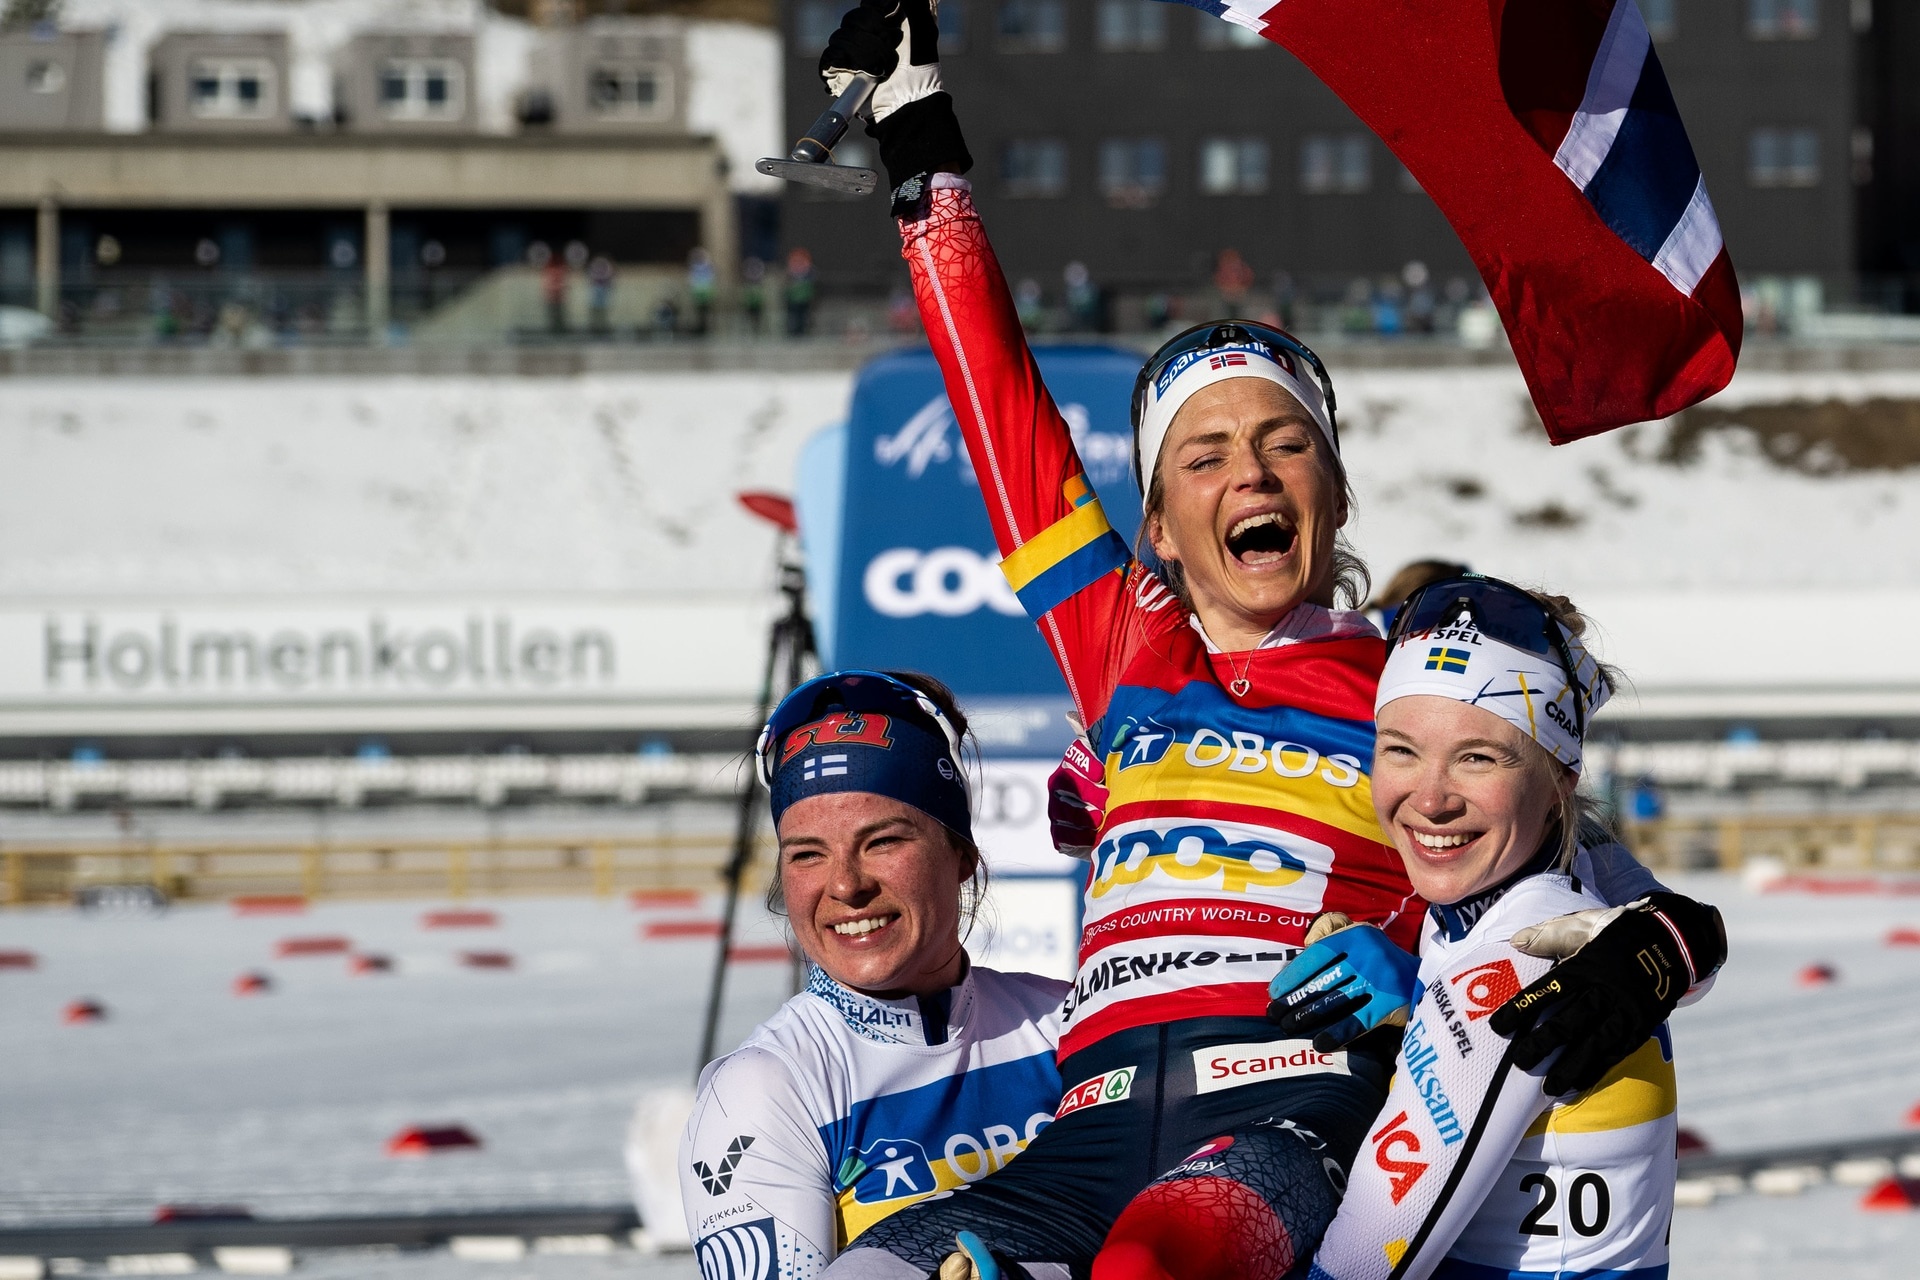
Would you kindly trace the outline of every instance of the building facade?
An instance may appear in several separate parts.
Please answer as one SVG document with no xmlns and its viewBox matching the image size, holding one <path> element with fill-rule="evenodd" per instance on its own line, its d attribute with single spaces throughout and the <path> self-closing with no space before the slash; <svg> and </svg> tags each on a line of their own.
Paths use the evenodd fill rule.
<svg viewBox="0 0 1920 1280">
<path fill-rule="evenodd" d="M 1304 289 L 1337 290 L 1357 278 L 1401 276 L 1417 261 L 1436 279 L 1471 275 L 1469 260 L 1436 208 L 1379 139 L 1288 52 L 1207 14 L 1154 0 L 942 0 L 942 61 L 976 165 L 970 177 L 1011 278 L 1032 277 L 1055 289 L 1067 262 L 1082 261 L 1100 284 L 1122 291 L 1193 289 L 1205 283 L 1225 249 L 1237 249 L 1261 283 L 1284 271 Z M 1899 237 L 1917 238 L 1893 191 L 1914 189 L 1915 37 L 1920 14 L 1884 0 L 1640 0 L 1743 279 L 1790 278 L 1837 302 L 1861 290 L 1861 273 L 1900 269 Z M 869 215 L 795 186 L 784 207 L 787 243 L 810 248 L 824 283 L 850 289 L 885 290 L 904 278 L 878 196 Z M 818 53 L 838 19 L 838 0 L 786 0 L 782 12 L 788 51 L 788 124 L 796 135 L 819 110 Z M 848 156 L 860 163 L 872 144 L 857 138 Z"/>
</svg>

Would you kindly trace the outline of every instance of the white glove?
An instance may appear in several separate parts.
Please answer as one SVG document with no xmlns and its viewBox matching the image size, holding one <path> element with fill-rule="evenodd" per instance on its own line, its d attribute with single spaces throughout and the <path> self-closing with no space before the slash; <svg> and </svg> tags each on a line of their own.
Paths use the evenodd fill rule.
<svg viewBox="0 0 1920 1280">
<path fill-rule="evenodd" d="M 867 108 L 874 122 L 882 121 L 901 107 L 944 90 L 938 60 L 937 0 L 863 0 L 859 7 L 849 12 L 831 38 L 821 58 L 820 73 L 829 93 L 837 97 L 858 73 L 869 75 L 879 80 Z"/>
</svg>

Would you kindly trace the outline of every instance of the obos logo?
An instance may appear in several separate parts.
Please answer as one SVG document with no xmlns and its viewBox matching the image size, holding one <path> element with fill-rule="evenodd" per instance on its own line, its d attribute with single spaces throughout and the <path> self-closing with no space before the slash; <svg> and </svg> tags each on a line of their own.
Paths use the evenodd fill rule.
<svg viewBox="0 0 1920 1280">
<path fill-rule="evenodd" d="M 862 583 L 868 605 L 885 617 L 906 618 L 932 614 L 943 617 L 960 617 L 986 607 L 1005 616 L 1024 616 L 1023 608 L 1000 570 L 998 560 L 965 547 L 949 546 L 926 551 L 903 547 L 882 551 L 868 564 Z"/>
<path fill-rule="evenodd" d="M 913 1195 L 924 1195 L 938 1188 L 924 1149 L 919 1143 L 907 1139 L 883 1138 L 874 1141 L 859 1152 L 858 1159 L 866 1170 L 853 1185 L 855 1202 L 867 1204 Z"/>
<path fill-rule="evenodd" d="M 770 1217 L 729 1226 L 702 1239 L 697 1246 L 703 1280 L 770 1280 L 776 1269 L 775 1223 Z"/>
<path fill-rule="evenodd" d="M 1150 828 L 1132 830 L 1103 842 L 1095 852 L 1091 896 L 1098 899 L 1114 889 L 1139 883 L 1157 871 L 1170 879 L 1197 882 L 1219 877 L 1223 891 L 1241 893 L 1255 887 L 1279 887 L 1291 884 L 1307 872 L 1307 863 L 1294 852 L 1269 840 L 1231 841 L 1215 827 L 1183 824 L 1161 833 Z"/>
</svg>

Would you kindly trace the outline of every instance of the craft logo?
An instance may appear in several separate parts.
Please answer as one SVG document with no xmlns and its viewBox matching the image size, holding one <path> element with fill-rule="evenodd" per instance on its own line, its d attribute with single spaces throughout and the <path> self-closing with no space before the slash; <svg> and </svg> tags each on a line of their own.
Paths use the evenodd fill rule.
<svg viewBox="0 0 1920 1280">
<path fill-rule="evenodd" d="M 1057 1120 L 1079 1109 L 1128 1099 L 1136 1070 L 1134 1066 L 1114 1069 L 1088 1079 L 1068 1090 L 1055 1114 Z"/>
<path fill-rule="evenodd" d="M 1322 1053 L 1315 1050 L 1309 1041 L 1282 1041 L 1218 1046 L 1193 1051 L 1196 1093 L 1208 1093 L 1271 1080 L 1318 1074 L 1350 1075 L 1345 1052 Z"/>
<path fill-rule="evenodd" d="M 889 733 L 890 721 L 888 716 L 859 713 L 837 712 L 795 729 L 787 736 L 780 760 L 782 767 L 808 747 L 855 744 L 890 750 L 893 743 Z M 837 760 L 844 766 L 845 756 L 840 756 Z M 845 773 L 845 767 L 830 772 Z M 824 757 L 830 761 L 836 757 Z"/>
<path fill-rule="evenodd" d="M 1458 986 L 1464 983 L 1462 993 L 1468 1003 L 1467 1016 L 1469 1021 L 1479 1020 L 1489 1016 L 1508 1001 L 1520 993 L 1522 985 L 1510 960 L 1500 959 L 1480 965 L 1451 977 L 1449 983 Z"/>
<path fill-rule="evenodd" d="M 1425 663 L 1425 669 L 1453 673 L 1466 673 L 1471 655 L 1468 651 L 1442 647 L 1435 647 L 1430 650 Z"/>
<path fill-rule="evenodd" d="M 866 1204 L 929 1193 L 937 1189 L 937 1183 L 924 1149 L 917 1141 L 885 1137 L 870 1143 L 858 1153 L 856 1167 L 858 1172 L 852 1185 L 855 1202 Z"/>
<path fill-rule="evenodd" d="M 693 1161 L 692 1168 L 709 1194 L 716 1196 L 726 1194 L 731 1184 L 733 1175 L 745 1152 L 754 1142 L 754 1136 L 738 1136 L 731 1141 L 717 1167 L 710 1167 L 702 1161 Z"/>
<path fill-rule="evenodd" d="M 702 1239 L 696 1247 L 703 1280 L 770 1280 L 776 1269 L 775 1223 L 770 1217 L 729 1226 Z"/>
</svg>

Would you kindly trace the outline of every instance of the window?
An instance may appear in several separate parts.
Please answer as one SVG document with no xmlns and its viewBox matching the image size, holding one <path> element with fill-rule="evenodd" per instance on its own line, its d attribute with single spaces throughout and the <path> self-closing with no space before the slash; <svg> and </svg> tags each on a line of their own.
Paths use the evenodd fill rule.
<svg viewBox="0 0 1920 1280">
<path fill-rule="evenodd" d="M 1657 41 L 1671 40 L 1676 33 L 1676 0 L 1638 0 L 1645 24 L 1652 38 Z"/>
<path fill-rule="evenodd" d="M 1019 52 L 1056 52 L 1064 49 L 1066 42 L 1066 17 L 1064 0 L 1001 0 L 998 29 L 1000 45 L 1005 50 Z"/>
<path fill-rule="evenodd" d="M 1818 32 L 1818 0 L 1747 0 L 1747 29 L 1750 37 L 1758 39 L 1803 39 L 1815 37 Z"/>
<path fill-rule="evenodd" d="M 1303 141 L 1301 153 L 1301 183 L 1304 190 L 1315 194 L 1364 192 L 1371 186 L 1371 152 L 1366 135 L 1360 134 L 1310 136 Z"/>
<path fill-rule="evenodd" d="M 639 120 L 662 119 L 671 113 L 671 78 L 665 68 L 649 64 L 601 64 L 591 68 L 588 79 L 588 103 L 599 117 Z"/>
<path fill-rule="evenodd" d="M 1147 51 L 1161 49 L 1165 45 L 1167 7 L 1156 0 L 1101 0 L 1097 12 L 1097 47 L 1105 51 Z"/>
<path fill-rule="evenodd" d="M 1223 20 L 1205 12 L 1200 12 L 1195 15 L 1198 24 L 1196 31 L 1196 42 L 1200 48 L 1210 50 L 1241 49 L 1261 47 L 1269 43 L 1258 33 L 1245 27 Z"/>
<path fill-rule="evenodd" d="M 386 62 L 381 68 L 379 80 L 379 102 L 382 113 L 393 120 L 442 120 L 458 118 L 463 112 L 464 69 L 455 61 L 443 59 L 397 59 Z"/>
<path fill-rule="evenodd" d="M 189 97 L 192 114 L 201 118 L 226 119 L 258 119 L 274 114 L 274 68 L 265 58 L 198 59 L 192 66 L 189 82 Z"/>
<path fill-rule="evenodd" d="M 1269 148 L 1265 140 L 1257 138 L 1211 138 L 1203 141 L 1200 148 L 1200 183 L 1202 191 L 1209 195 L 1258 194 L 1265 192 L 1268 186 Z"/>
<path fill-rule="evenodd" d="M 1011 197 L 1050 198 L 1064 195 L 1067 188 L 1067 152 L 1064 142 L 1051 139 L 1030 139 L 1008 142 L 1002 155 L 1002 177 L 1006 194 Z"/>
<path fill-rule="evenodd" d="M 49 95 L 62 92 L 66 86 L 67 78 L 66 70 L 61 64 L 53 62 L 32 62 L 26 69 L 26 86 L 30 93 Z"/>
<path fill-rule="evenodd" d="M 1099 170 L 1100 189 L 1111 206 L 1137 209 L 1149 205 L 1164 191 L 1166 183 L 1166 160 L 1164 144 L 1157 138 L 1109 139 L 1101 144 Z"/>
<path fill-rule="evenodd" d="M 839 25 L 841 13 L 846 6 L 834 0 L 801 0 L 795 10 L 795 53 L 816 59 Z"/>
<path fill-rule="evenodd" d="M 1760 128 L 1751 132 L 1749 146 L 1749 180 L 1755 187 L 1809 187 L 1817 185 L 1820 179 L 1819 138 L 1817 131 L 1806 128 Z"/>
</svg>

